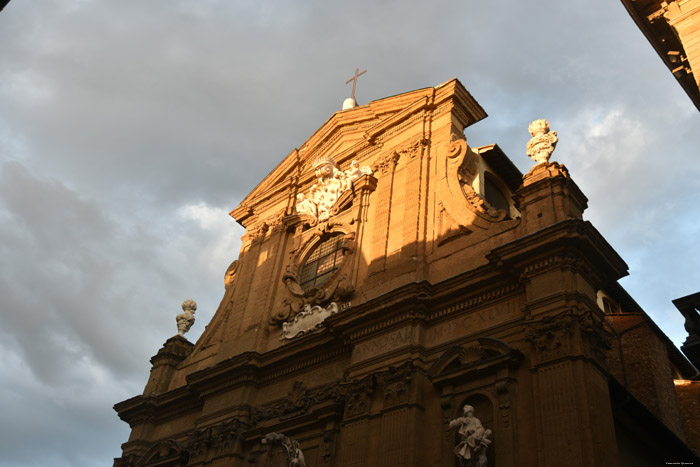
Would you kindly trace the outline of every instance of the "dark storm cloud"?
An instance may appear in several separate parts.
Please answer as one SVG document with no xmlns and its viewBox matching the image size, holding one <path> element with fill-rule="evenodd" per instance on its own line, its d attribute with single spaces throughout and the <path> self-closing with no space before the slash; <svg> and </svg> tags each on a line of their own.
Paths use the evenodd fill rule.
<svg viewBox="0 0 700 467">
<path fill-rule="evenodd" d="M 524 149 L 529 121 L 545 116 L 561 138 L 553 158 L 565 164 L 590 201 L 586 215 L 630 264 L 631 276 L 621 281 L 677 343 L 685 334 L 670 299 L 697 291 L 698 249 L 693 240 L 700 231 L 697 197 L 700 167 L 694 156 L 700 146 L 700 116 L 618 2 L 499 2 L 412 1 L 352 2 L 99 1 L 75 0 L 63 2 L 11 2 L 0 16 L 0 291 L 3 301 L 0 335 L 3 425 L 15 427 L 0 440 L 0 462 L 4 465 L 110 465 L 129 429 L 111 410 L 112 404 L 141 392 L 148 376 L 148 359 L 175 330 L 174 317 L 184 298 L 198 301 L 197 322 L 188 337 L 196 340 L 216 308 L 223 292 L 223 272 L 236 255 L 242 230 L 226 215 L 293 147 L 298 147 L 339 108 L 350 89 L 344 84 L 356 67 L 369 70 L 358 82 L 357 100 L 363 103 L 458 77 L 491 116 L 465 131 L 473 146 L 497 142 L 524 172 L 531 166 Z"/>
</svg>

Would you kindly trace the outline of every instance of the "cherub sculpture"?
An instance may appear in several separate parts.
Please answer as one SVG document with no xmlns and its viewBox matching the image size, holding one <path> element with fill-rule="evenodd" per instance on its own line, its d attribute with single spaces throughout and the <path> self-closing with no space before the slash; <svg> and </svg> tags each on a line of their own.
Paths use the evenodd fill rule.
<svg viewBox="0 0 700 467">
<path fill-rule="evenodd" d="M 457 428 L 460 436 L 460 441 L 453 451 L 460 461 L 461 467 L 481 467 L 487 465 L 486 449 L 492 442 L 489 438 L 492 434 L 491 430 L 485 429 L 478 418 L 474 417 L 474 408 L 468 404 L 463 407 L 463 416 L 449 422 L 449 429 Z"/>
<path fill-rule="evenodd" d="M 333 207 L 343 193 L 351 188 L 353 182 L 366 174 L 372 174 L 372 170 L 368 167 L 361 167 L 356 160 L 351 161 L 351 166 L 349 170 L 343 171 L 339 169 L 335 161 L 331 158 L 322 158 L 314 163 L 313 168 L 316 179 L 307 194 L 297 193 L 296 211 L 301 214 L 308 214 L 320 222 L 327 220 L 331 217 Z"/>
<path fill-rule="evenodd" d="M 182 305 L 183 313 L 178 314 L 176 317 L 177 326 L 178 330 L 178 335 L 184 337 L 184 334 L 189 331 L 189 330 L 194 323 L 195 319 L 194 315 L 197 308 L 197 304 L 194 300 L 188 299 L 183 302 Z"/>
<path fill-rule="evenodd" d="M 557 131 L 549 131 L 549 122 L 543 119 L 539 119 L 530 123 L 529 127 L 529 131 L 532 137 L 527 144 L 526 149 L 527 155 L 536 162 L 536 164 L 548 163 L 550 157 L 558 141 Z"/>
</svg>

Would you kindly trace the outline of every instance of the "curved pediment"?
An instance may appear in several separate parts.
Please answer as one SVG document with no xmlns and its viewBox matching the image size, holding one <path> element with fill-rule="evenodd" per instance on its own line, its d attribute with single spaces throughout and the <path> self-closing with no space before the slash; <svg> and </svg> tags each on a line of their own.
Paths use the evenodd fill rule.
<svg viewBox="0 0 700 467">
<path fill-rule="evenodd" d="M 475 341 L 462 345 L 457 345 L 444 352 L 434 363 L 428 371 L 428 376 L 436 385 L 444 381 L 466 377 L 475 373 L 487 371 L 504 366 L 518 366 L 523 357 L 522 353 L 505 342 L 499 339 L 488 337 L 480 337 Z"/>
</svg>

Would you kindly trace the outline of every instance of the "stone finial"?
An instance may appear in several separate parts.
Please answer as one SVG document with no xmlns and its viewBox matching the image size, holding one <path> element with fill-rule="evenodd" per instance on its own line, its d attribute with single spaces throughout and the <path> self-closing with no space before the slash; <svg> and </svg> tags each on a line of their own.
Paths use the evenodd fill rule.
<svg viewBox="0 0 700 467">
<path fill-rule="evenodd" d="M 194 300 L 188 299 L 183 302 L 182 305 L 183 313 L 178 314 L 176 317 L 177 326 L 178 330 L 178 335 L 184 337 L 184 334 L 189 331 L 189 330 L 194 323 L 195 319 L 194 315 L 197 308 L 197 304 Z"/>
<path fill-rule="evenodd" d="M 478 418 L 474 417 L 474 408 L 468 404 L 463 407 L 463 416 L 449 422 L 449 429 L 457 428 L 460 436 L 460 441 L 454 449 L 454 452 L 460 461 L 460 465 L 471 467 L 486 467 L 488 460 L 486 454 L 487 447 L 492 443 L 491 437 L 493 432 L 489 429 L 485 429 Z"/>
<path fill-rule="evenodd" d="M 532 137 L 528 142 L 526 148 L 527 155 L 536 162 L 536 164 L 548 163 L 551 155 L 558 141 L 557 131 L 549 131 L 549 122 L 544 119 L 539 119 L 530 123 L 528 128 Z"/>
</svg>

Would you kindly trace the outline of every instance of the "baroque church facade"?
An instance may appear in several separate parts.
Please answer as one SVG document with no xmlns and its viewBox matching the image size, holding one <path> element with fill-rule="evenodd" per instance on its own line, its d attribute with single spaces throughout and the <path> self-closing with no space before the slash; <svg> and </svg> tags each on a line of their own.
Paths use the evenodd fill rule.
<svg viewBox="0 0 700 467">
<path fill-rule="evenodd" d="M 549 160 L 557 138 L 544 120 L 533 122 L 527 152 L 536 162 L 524 176 L 497 146 L 470 147 L 462 131 L 487 115 L 457 79 L 433 86 L 338 111 L 299 148 L 291 152 L 230 214 L 246 229 L 239 256 L 225 272 L 225 294 L 215 315 L 195 345 L 180 334 L 170 338 L 152 359 L 152 369 L 144 393 L 114 405 L 119 417 L 131 426 L 131 434 L 114 466 L 441 466 L 581 466 L 662 465 L 669 462 L 699 462 L 700 433 L 697 371 L 616 281 L 628 273 L 626 264 L 583 215 L 588 202 L 564 166 Z"/>
</svg>

